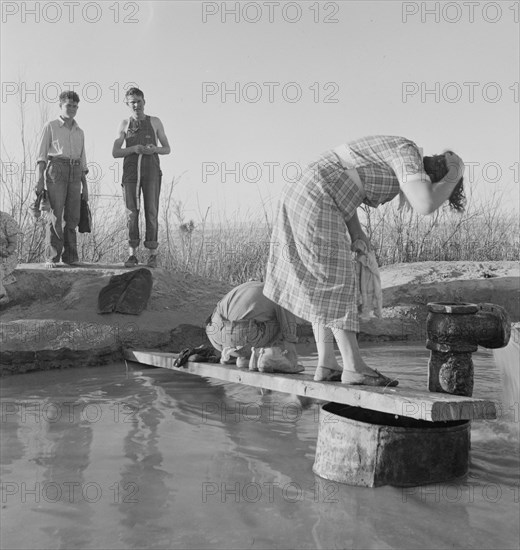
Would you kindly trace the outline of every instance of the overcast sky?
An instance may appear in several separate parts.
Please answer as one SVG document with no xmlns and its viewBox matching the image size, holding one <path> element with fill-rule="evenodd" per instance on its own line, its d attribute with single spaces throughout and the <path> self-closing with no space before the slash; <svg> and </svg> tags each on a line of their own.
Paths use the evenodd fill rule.
<svg viewBox="0 0 520 550">
<path fill-rule="evenodd" d="M 81 97 L 77 121 L 84 130 L 91 171 L 102 193 L 119 193 L 120 163 L 110 156 L 119 123 L 128 112 L 122 98 L 129 83 L 136 83 L 145 93 L 147 113 L 161 118 L 172 147 L 172 155 L 161 158 L 165 190 L 174 177 L 180 178 L 174 192 L 195 216 L 198 209 L 230 214 L 256 209 L 262 199 L 270 209 L 282 184 L 294 178 L 301 166 L 323 151 L 354 138 L 372 134 L 404 135 L 414 141 L 429 154 L 452 148 L 466 161 L 468 186 L 504 192 L 504 206 L 519 207 L 519 47 L 518 2 L 399 2 L 395 1 L 281 2 L 210 2 L 165 0 L 154 2 L 2 2 L 1 70 L 2 84 L 2 149 L 20 160 L 18 92 L 24 103 L 29 137 L 40 131 L 42 106 L 49 101 L 49 116 L 58 115 L 57 91 L 73 86 Z"/>
</svg>

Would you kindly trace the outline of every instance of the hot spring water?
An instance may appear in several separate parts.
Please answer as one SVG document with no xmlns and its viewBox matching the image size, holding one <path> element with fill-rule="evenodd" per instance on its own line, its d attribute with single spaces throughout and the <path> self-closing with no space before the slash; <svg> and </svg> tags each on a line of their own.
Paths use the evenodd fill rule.
<svg viewBox="0 0 520 550">
<path fill-rule="evenodd" d="M 7 377 L 2 380 L 1 506 L 2 512 L 1 547 L 6 548 L 107 548 L 462 548 L 519 548 L 519 483 L 518 332 L 515 349 L 495 350 L 498 367 L 494 365 L 492 353 L 484 349 L 474 354 L 476 397 L 490 398 L 500 404 L 497 420 L 472 422 L 469 475 L 453 482 L 406 488 L 386 487 L 371 489 L 330 482 L 312 474 L 316 444 L 320 404 L 279 393 L 263 393 L 251 387 L 134 365 L 117 364 L 105 367 L 42 372 Z M 422 345 L 384 344 L 363 349 L 368 363 L 399 379 L 401 386 L 426 387 L 428 352 Z"/>
<path fill-rule="evenodd" d="M 503 392 L 503 402 L 508 403 L 516 404 L 517 418 L 518 423 L 518 405 L 520 393 L 520 383 L 519 379 L 520 369 L 520 324 L 516 324 L 512 328 L 510 341 L 507 347 L 493 350 L 494 360 L 497 367 L 501 375 Z"/>
</svg>

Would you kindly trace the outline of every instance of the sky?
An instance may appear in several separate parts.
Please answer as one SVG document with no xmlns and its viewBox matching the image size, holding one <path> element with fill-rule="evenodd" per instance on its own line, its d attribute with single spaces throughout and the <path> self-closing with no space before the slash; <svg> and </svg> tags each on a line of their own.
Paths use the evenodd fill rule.
<svg viewBox="0 0 520 550">
<path fill-rule="evenodd" d="M 93 2 L 2 2 L 1 63 L 2 97 L 1 107 L 2 175 L 21 159 L 20 134 L 20 101 L 23 106 L 27 139 L 36 139 L 45 119 L 59 116 L 57 97 L 60 90 L 75 88 L 81 98 L 77 121 L 85 132 L 91 184 L 99 194 L 120 195 L 121 160 L 112 159 L 111 152 L 121 120 L 128 114 L 123 92 L 134 83 L 145 92 L 146 113 L 161 118 L 173 152 L 161 158 L 164 198 L 174 184 L 172 197 L 181 202 L 188 217 L 198 218 L 207 212 L 218 218 L 248 217 L 262 210 L 271 213 L 283 184 L 294 181 L 303 167 L 325 150 L 369 134 L 402 135 L 416 142 L 428 155 L 452 148 L 466 163 L 466 184 L 480 198 L 498 192 L 503 207 L 519 209 L 519 1 L 490 2 L 312 1 L 207 2 L 170 0 L 139 2 L 110 0 Z"/>
</svg>

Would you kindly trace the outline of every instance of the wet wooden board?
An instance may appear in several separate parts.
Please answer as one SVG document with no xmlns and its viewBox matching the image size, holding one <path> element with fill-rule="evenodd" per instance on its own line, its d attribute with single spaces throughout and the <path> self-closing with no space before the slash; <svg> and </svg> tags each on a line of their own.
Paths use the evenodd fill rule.
<svg viewBox="0 0 520 550">
<path fill-rule="evenodd" d="M 127 360 L 150 366 L 159 367 L 175 371 L 268 389 L 281 392 L 304 396 L 330 402 L 345 404 L 416 419 L 431 421 L 443 421 L 492 419 L 496 418 L 496 407 L 494 401 L 431 392 L 424 390 L 402 387 L 389 388 L 362 386 L 350 386 L 335 382 L 316 382 L 312 380 L 314 369 L 308 369 L 300 374 L 271 374 L 239 369 L 234 365 L 188 362 L 185 367 L 177 368 L 172 366 L 178 354 L 151 351 L 129 350 L 124 352 Z"/>
</svg>

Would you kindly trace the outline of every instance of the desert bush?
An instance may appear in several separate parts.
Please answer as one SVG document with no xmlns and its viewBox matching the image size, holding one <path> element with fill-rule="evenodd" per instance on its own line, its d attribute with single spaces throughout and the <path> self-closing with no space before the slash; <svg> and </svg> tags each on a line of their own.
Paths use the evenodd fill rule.
<svg viewBox="0 0 520 550">
<path fill-rule="evenodd" d="M 392 202 L 377 209 L 363 209 L 360 218 L 376 252 L 379 266 L 403 262 L 438 261 L 487 261 L 518 260 L 520 256 L 519 222 L 517 213 L 500 208 L 499 198 L 495 196 L 495 204 L 473 204 L 462 214 L 450 213 L 446 207 L 427 217 L 421 217 L 410 211 L 399 210 Z M 215 218 L 209 209 L 193 219 L 186 218 L 184 204 L 175 200 L 174 190 L 162 202 L 160 216 L 160 249 L 161 265 L 166 269 L 193 274 L 239 284 L 250 279 L 263 279 L 269 251 L 271 228 L 263 213 L 249 216 L 249 222 L 233 214 L 227 219 Z M 93 233 L 78 235 L 78 247 L 81 260 L 85 262 L 111 264 L 122 262 L 127 256 L 127 240 L 125 214 L 122 197 L 115 195 L 103 195 L 93 185 L 89 192 L 93 219 Z M 31 186 L 23 184 L 14 173 L 7 179 L 1 179 L 2 209 L 12 214 L 21 226 L 23 234 L 18 247 L 20 261 L 26 263 L 43 262 L 44 216 L 36 221 L 29 214 L 28 207 L 32 199 Z M 141 231 L 144 235 L 144 216 L 141 215 Z"/>
<path fill-rule="evenodd" d="M 373 245 L 380 265 L 385 265 L 403 262 L 438 261 L 485 261 L 518 260 L 520 256 L 520 221 L 518 212 L 507 208 L 502 194 L 495 192 L 485 198 L 476 199 L 475 186 L 468 193 L 467 209 L 461 213 L 453 213 L 446 204 L 430 216 L 419 216 L 410 209 L 399 209 L 395 200 L 376 209 L 363 207 L 362 223 Z"/>
<path fill-rule="evenodd" d="M 519 219 L 517 211 L 507 209 L 504 196 L 496 192 L 485 199 L 476 199 L 476 184 L 468 188 L 467 210 L 461 214 L 451 212 L 445 206 L 430 216 L 422 217 L 409 210 L 397 208 L 396 200 L 376 209 L 362 207 L 360 218 L 375 250 L 380 266 L 401 262 L 475 260 L 518 260 L 520 256 Z M 263 279 L 269 252 L 272 219 L 265 207 L 256 212 L 227 214 L 198 209 L 196 219 L 187 218 L 185 205 L 175 198 L 175 190 L 182 174 L 162 189 L 159 238 L 161 263 L 164 268 L 239 284 L 250 279 Z M 31 132 L 26 132 L 25 105 L 20 101 L 20 158 L 14 158 L 2 141 L 2 174 L 0 190 L 0 208 L 13 216 L 23 230 L 18 246 L 18 255 L 22 263 L 42 262 L 44 258 L 44 216 L 35 221 L 29 212 L 29 207 L 34 198 L 34 188 L 36 181 L 35 162 L 39 132 L 48 115 L 44 104 L 40 112 L 40 124 Z M 100 182 L 88 185 L 93 218 L 93 233 L 78 235 L 78 249 L 82 261 L 103 264 L 119 263 L 127 257 L 127 242 L 125 210 L 122 198 L 119 194 L 102 194 Z M 144 235 L 144 216 L 141 214 L 141 234 Z"/>
</svg>

